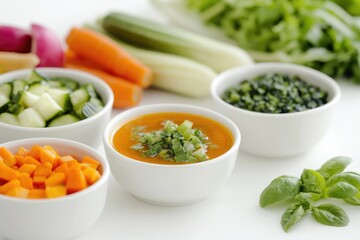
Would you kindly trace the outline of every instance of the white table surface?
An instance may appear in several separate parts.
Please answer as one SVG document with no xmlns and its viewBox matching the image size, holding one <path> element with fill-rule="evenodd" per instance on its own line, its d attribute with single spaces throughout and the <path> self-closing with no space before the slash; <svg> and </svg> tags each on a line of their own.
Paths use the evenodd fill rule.
<svg viewBox="0 0 360 240">
<path fill-rule="evenodd" d="M 103 214 L 95 225 L 76 240 L 87 240 L 144 239 L 148 240 L 169 239 L 175 240 L 186 239 L 256 239 L 279 240 L 283 239 L 350 240 L 360 239 L 360 208 L 336 202 L 348 213 L 350 220 L 349 226 L 343 228 L 331 227 L 318 224 L 308 215 L 292 228 L 289 233 L 284 233 L 280 225 L 280 219 L 285 207 L 272 207 L 265 209 L 260 208 L 258 204 L 258 198 L 261 192 L 273 178 L 285 174 L 299 176 L 304 168 L 318 168 L 324 162 L 333 156 L 344 155 L 352 157 L 354 161 L 347 169 L 360 172 L 360 85 L 339 81 L 342 95 L 332 129 L 318 146 L 310 152 L 304 155 L 292 158 L 282 159 L 264 159 L 245 154 L 240 152 L 235 168 L 231 177 L 222 188 L 205 200 L 194 205 L 182 207 L 161 207 L 149 205 L 137 200 L 123 190 L 111 176 L 106 204 Z M 45 0 L 0 0 L 0 24 L 10 24 L 29 28 L 31 22 L 38 22 L 53 29 L 60 37 L 64 38 L 71 26 L 80 26 L 87 21 L 91 21 L 111 11 L 124 11 L 161 21 L 165 21 L 150 5 L 146 0 L 61 0 L 57 1 Z M 211 108 L 211 98 L 193 99 L 179 96 L 154 89 L 147 89 L 141 105 L 170 102 L 191 104 Z M 114 115 L 124 110 L 113 110 Z"/>
</svg>

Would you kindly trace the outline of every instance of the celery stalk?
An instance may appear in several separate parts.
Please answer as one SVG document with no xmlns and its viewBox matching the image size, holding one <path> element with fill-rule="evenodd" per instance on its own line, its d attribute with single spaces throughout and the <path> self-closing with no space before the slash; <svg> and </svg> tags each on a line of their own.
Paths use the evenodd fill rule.
<svg viewBox="0 0 360 240">
<path fill-rule="evenodd" d="M 102 25 L 107 31 L 125 41 L 137 46 L 149 49 L 175 54 L 189 58 L 204 64 L 219 72 L 235 67 L 253 63 L 252 59 L 245 51 L 238 47 L 217 41 L 180 29 L 170 26 L 168 26 L 130 15 L 118 12 L 109 14 L 102 20 Z"/>
<path fill-rule="evenodd" d="M 179 94 L 192 97 L 204 97 L 209 95 L 210 91 L 210 87 L 212 80 L 217 74 L 212 69 L 207 66 L 186 58 L 170 54 L 147 50 L 135 47 L 123 42 L 103 29 L 99 24 L 87 24 L 86 27 L 101 33 L 111 38 L 130 54 L 152 69 L 155 74 L 155 78 L 153 86 L 168 91 Z"/>
</svg>

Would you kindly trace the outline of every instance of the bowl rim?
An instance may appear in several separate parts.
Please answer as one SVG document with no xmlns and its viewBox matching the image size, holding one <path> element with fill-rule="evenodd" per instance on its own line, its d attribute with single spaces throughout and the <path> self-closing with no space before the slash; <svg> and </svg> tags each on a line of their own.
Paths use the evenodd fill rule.
<svg viewBox="0 0 360 240">
<path fill-rule="evenodd" d="M 58 202 L 67 201 L 71 201 L 72 199 L 81 197 L 89 192 L 93 191 L 103 185 L 108 181 L 110 174 L 110 167 L 106 158 L 106 157 L 93 148 L 89 146 L 79 142 L 67 139 L 51 137 L 38 137 L 36 138 L 32 138 L 20 139 L 7 142 L 0 144 L 0 147 L 3 146 L 7 147 L 8 146 L 12 147 L 15 146 L 19 147 L 23 145 L 30 144 L 32 145 L 39 144 L 39 142 L 43 142 L 43 144 L 63 144 L 66 146 L 70 146 L 81 149 L 86 152 L 87 152 L 96 157 L 96 160 L 98 160 L 102 166 L 103 170 L 100 179 L 90 186 L 78 192 L 68 195 L 54 198 L 34 199 L 27 199 L 7 196 L 0 193 L 0 201 L 11 201 L 20 203 L 33 204 L 53 203 Z"/>
<path fill-rule="evenodd" d="M 65 125 L 52 127 L 44 127 L 40 128 L 20 126 L 8 124 L 6 123 L 0 122 L 0 126 L 6 127 L 10 129 L 15 129 L 24 131 L 29 132 L 39 132 L 55 131 L 60 129 L 62 130 L 66 130 L 70 128 L 81 126 L 91 121 L 95 121 L 102 116 L 107 112 L 112 109 L 114 98 L 113 92 L 109 86 L 97 76 L 84 72 L 78 70 L 62 68 L 50 67 L 40 67 L 35 69 L 41 73 L 48 74 L 57 74 L 61 75 L 61 73 L 65 72 L 65 74 L 69 74 L 74 76 L 74 80 L 77 81 L 77 77 L 90 79 L 91 82 L 96 82 L 97 85 L 101 86 L 105 93 L 104 96 L 107 95 L 108 100 L 105 104 L 103 109 L 94 115 L 88 118 L 81 120 L 77 122 Z M 13 77 L 14 80 L 18 75 L 22 75 L 28 73 L 33 70 L 32 68 L 30 69 L 24 69 L 8 72 L 0 75 L 0 83 L 3 79 L 7 79 Z M 10 82 L 11 81 L 5 81 Z M 103 101 L 103 95 L 102 99 Z"/>
<path fill-rule="evenodd" d="M 208 165 L 214 164 L 227 158 L 240 146 L 241 139 L 241 135 L 240 131 L 233 121 L 225 116 L 214 111 L 203 107 L 195 106 L 187 104 L 165 103 L 161 103 L 159 104 L 152 104 L 136 107 L 125 111 L 118 114 L 113 118 L 109 122 L 105 128 L 103 134 L 103 141 L 104 147 L 108 149 L 113 153 L 118 156 L 122 159 L 133 164 L 161 168 L 187 168 L 202 167 Z M 135 118 L 143 115 L 155 113 L 170 112 L 189 113 L 184 110 L 178 110 L 181 109 L 190 108 L 193 110 L 197 110 L 207 114 L 206 117 L 221 124 L 230 131 L 231 134 L 233 135 L 234 141 L 230 149 L 218 157 L 201 162 L 185 164 L 163 164 L 151 163 L 134 159 L 126 156 L 115 150 L 111 142 L 112 135 L 115 130 L 110 130 L 113 128 L 123 119 L 126 119 L 128 115 L 136 114 Z M 151 111 L 146 113 L 141 113 L 145 109 L 152 109 Z M 220 118 L 222 122 L 215 120 L 213 116 Z M 190 113 L 195 115 L 199 115 L 202 113 Z M 169 110 L 162 110 L 163 107 Z M 130 119 L 127 119 L 128 122 Z"/>
<path fill-rule="evenodd" d="M 248 114 L 254 116 L 268 118 L 283 118 L 294 117 L 304 115 L 311 114 L 318 111 L 324 111 L 329 108 L 333 107 L 339 100 L 341 95 L 341 91 L 340 88 L 334 79 L 323 73 L 315 69 L 297 64 L 277 62 L 266 62 L 262 63 L 256 63 L 248 65 L 236 67 L 225 71 L 216 76 L 212 83 L 210 88 L 211 95 L 214 100 L 222 105 L 222 107 L 228 108 L 229 110 L 238 112 L 239 113 Z M 240 74 L 244 72 L 254 72 L 259 69 L 263 69 L 265 68 L 272 68 L 273 70 L 268 72 L 275 72 L 281 68 L 282 72 L 287 71 L 294 71 L 303 72 L 309 75 L 312 75 L 316 78 L 321 78 L 321 82 L 329 87 L 333 91 L 334 95 L 327 103 L 318 107 L 298 112 L 288 113 L 269 113 L 257 112 L 244 109 L 236 107 L 226 102 L 221 98 L 217 92 L 218 86 L 223 83 L 228 81 L 229 77 Z M 245 80 L 240 78 L 238 82 Z M 300 75 L 301 78 L 301 74 L 296 74 Z"/>
</svg>

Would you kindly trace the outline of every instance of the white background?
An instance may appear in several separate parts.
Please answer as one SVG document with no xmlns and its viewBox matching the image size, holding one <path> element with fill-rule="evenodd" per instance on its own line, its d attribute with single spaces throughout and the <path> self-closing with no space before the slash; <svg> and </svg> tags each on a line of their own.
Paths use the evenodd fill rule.
<svg viewBox="0 0 360 240">
<path fill-rule="evenodd" d="M 258 204 L 258 198 L 261 192 L 273 178 L 285 174 L 299 176 L 304 168 L 319 168 L 323 162 L 334 156 L 345 155 L 353 158 L 353 162 L 348 169 L 360 172 L 360 85 L 356 85 L 343 81 L 339 81 L 342 95 L 333 127 L 326 137 L 314 150 L 304 155 L 292 158 L 280 159 L 263 159 L 248 155 L 240 152 L 234 171 L 231 177 L 221 189 L 207 199 L 197 204 L 184 207 L 157 207 L 140 202 L 128 194 L 111 178 L 106 206 L 100 220 L 89 230 L 76 240 L 148 239 L 171 239 L 175 240 L 186 239 L 260 239 L 274 240 L 289 239 L 299 239 L 354 240 L 360 238 L 360 207 L 351 206 L 336 202 L 345 209 L 349 216 L 350 222 L 348 226 L 343 228 L 331 227 L 318 224 L 308 215 L 303 219 L 288 233 L 283 232 L 280 225 L 280 218 L 285 208 L 281 206 L 261 209 Z M 31 22 L 36 22 L 52 28 L 63 40 L 71 26 L 79 26 L 88 21 L 92 21 L 110 11 L 124 11 L 159 21 L 165 21 L 146 0 L 61 0 L 55 1 L 47 0 L 0 0 L 0 24 L 9 24 L 28 28 Z M 177 103 L 186 103 L 211 108 L 211 98 L 192 99 L 171 94 L 154 89 L 147 89 L 141 105 L 172 102 Z M 113 115 L 124 110 L 114 110 Z"/>
</svg>

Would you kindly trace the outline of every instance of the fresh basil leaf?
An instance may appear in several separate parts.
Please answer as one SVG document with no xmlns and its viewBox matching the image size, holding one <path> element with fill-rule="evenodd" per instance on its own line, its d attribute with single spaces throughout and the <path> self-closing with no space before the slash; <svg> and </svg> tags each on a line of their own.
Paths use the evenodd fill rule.
<svg viewBox="0 0 360 240">
<path fill-rule="evenodd" d="M 343 199 L 345 202 L 354 206 L 360 206 L 360 194 L 356 194 L 358 195 L 352 197 Z"/>
<path fill-rule="evenodd" d="M 295 203 L 287 208 L 282 216 L 281 220 L 281 224 L 284 231 L 286 232 L 302 218 L 306 213 L 306 211 L 301 204 Z"/>
<path fill-rule="evenodd" d="M 326 183 L 328 187 L 334 185 L 339 182 L 346 182 L 352 185 L 358 189 L 360 190 L 360 175 L 356 173 L 352 172 L 343 172 L 345 173 L 341 173 L 333 175 L 332 177 L 328 179 Z"/>
<path fill-rule="evenodd" d="M 347 215 L 343 209 L 335 205 L 331 204 L 323 204 L 312 208 L 312 215 L 318 222 L 323 224 L 325 225 L 342 227 L 343 226 L 347 226 L 349 222 L 349 219 Z"/>
<path fill-rule="evenodd" d="M 297 203 L 302 205 L 305 210 L 309 210 L 311 207 L 312 203 L 321 199 L 321 196 L 318 194 L 314 193 L 310 193 L 300 192 L 299 194 L 295 196 L 295 200 Z"/>
<path fill-rule="evenodd" d="M 354 196 L 358 194 L 360 190 L 360 175 L 356 173 L 350 172 L 346 172 L 342 173 L 336 174 L 329 178 L 327 182 L 327 196 L 337 198 L 349 198 Z"/>
<path fill-rule="evenodd" d="M 314 170 L 310 169 L 304 169 L 301 175 L 302 189 L 303 192 L 310 192 L 322 195 L 324 194 L 326 186 L 326 182 L 323 176 L 318 172 Z"/>
<path fill-rule="evenodd" d="M 284 201 L 291 198 L 295 197 L 300 191 L 300 180 L 297 178 L 292 176 L 288 176 L 284 175 L 276 178 L 264 189 L 260 196 L 259 203 L 261 207 L 265 207 L 269 205 Z"/>
<path fill-rule="evenodd" d="M 332 158 L 323 164 L 320 169 L 316 170 L 320 173 L 321 173 L 326 180 L 335 174 L 343 172 L 346 167 L 352 162 L 352 159 L 348 157 L 341 156 L 337 156 L 337 157 Z"/>
<path fill-rule="evenodd" d="M 337 198 L 349 198 L 354 196 L 358 194 L 359 192 L 359 190 L 357 188 L 350 184 L 346 182 L 339 182 L 328 188 L 327 189 L 327 195 L 328 197 Z"/>
</svg>

